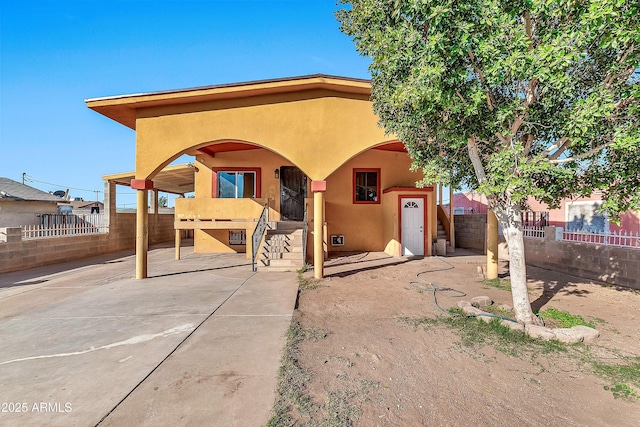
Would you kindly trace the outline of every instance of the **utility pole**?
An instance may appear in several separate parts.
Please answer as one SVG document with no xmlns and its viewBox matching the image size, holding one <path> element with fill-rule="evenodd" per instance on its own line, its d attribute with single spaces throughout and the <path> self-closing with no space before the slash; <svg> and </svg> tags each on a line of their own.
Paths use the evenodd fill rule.
<svg viewBox="0 0 640 427">
<path fill-rule="evenodd" d="M 26 174 L 24 171 L 22 174 L 22 183 L 24 186 L 25 182 L 25 178 Z"/>
</svg>

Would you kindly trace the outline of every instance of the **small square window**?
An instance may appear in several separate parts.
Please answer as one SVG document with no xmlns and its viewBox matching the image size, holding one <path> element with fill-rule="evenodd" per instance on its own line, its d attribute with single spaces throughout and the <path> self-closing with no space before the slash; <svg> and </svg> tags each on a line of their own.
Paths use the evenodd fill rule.
<svg viewBox="0 0 640 427">
<path fill-rule="evenodd" d="M 354 190 L 353 201 L 354 203 L 373 204 L 380 203 L 380 169 L 354 169 L 354 176 L 353 174 L 354 185 L 353 192 Z"/>
<path fill-rule="evenodd" d="M 232 245 L 246 245 L 246 230 L 230 230 L 229 233 L 229 244 Z"/>
</svg>

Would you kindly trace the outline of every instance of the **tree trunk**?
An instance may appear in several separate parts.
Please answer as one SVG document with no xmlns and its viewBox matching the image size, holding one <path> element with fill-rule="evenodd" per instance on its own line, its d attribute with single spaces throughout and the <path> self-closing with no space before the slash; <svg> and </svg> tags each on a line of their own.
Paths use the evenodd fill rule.
<svg viewBox="0 0 640 427">
<path fill-rule="evenodd" d="M 525 324 L 542 324 L 541 320 L 532 311 L 528 292 L 526 270 L 524 246 L 523 234 L 520 207 L 516 205 L 509 205 L 497 210 L 496 215 L 502 227 L 509 251 L 509 268 L 513 305 L 516 320 L 520 323 Z"/>
<path fill-rule="evenodd" d="M 510 260 L 509 265 L 513 304 L 516 320 L 523 324 L 542 324 L 541 320 L 533 314 L 528 294 L 521 214 L 521 209 L 517 204 L 511 203 L 509 195 L 505 194 L 499 201 L 495 195 L 487 195 L 489 208 L 494 212 L 502 228 L 509 250 Z M 470 137 L 467 141 L 468 153 L 480 185 L 486 181 L 486 174 L 478 148 L 478 142 L 476 137 Z"/>
</svg>

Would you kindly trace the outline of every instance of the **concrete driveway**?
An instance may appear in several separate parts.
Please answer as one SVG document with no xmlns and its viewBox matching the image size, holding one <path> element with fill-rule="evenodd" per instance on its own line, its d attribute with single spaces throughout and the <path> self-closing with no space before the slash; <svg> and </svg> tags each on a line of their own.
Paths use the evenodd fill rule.
<svg viewBox="0 0 640 427">
<path fill-rule="evenodd" d="M 149 280 L 133 279 L 135 259 L 129 254 L 5 274 L 0 280 L 0 426 L 80 426 L 165 425 L 258 426 L 266 424 L 273 402 L 278 368 L 297 294 L 296 273 L 253 273 L 243 254 L 207 255 L 193 254 L 192 248 L 186 247 L 181 261 L 173 261 L 173 248 L 153 249 L 149 255 Z"/>
</svg>

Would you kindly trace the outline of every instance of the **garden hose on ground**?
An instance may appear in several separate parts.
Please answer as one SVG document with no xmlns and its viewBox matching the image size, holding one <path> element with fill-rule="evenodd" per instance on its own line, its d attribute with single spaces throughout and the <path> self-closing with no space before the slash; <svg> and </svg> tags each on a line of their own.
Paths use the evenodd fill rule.
<svg viewBox="0 0 640 427">
<path fill-rule="evenodd" d="M 364 252 L 366 253 L 346 256 L 342 256 L 331 260 L 326 261 L 324 264 L 325 267 L 342 265 L 357 262 L 365 258 L 369 255 L 369 252 Z"/>
<path fill-rule="evenodd" d="M 444 268 L 425 270 L 416 274 L 416 280 L 409 282 L 409 285 L 420 292 L 431 292 L 433 296 L 435 305 L 439 310 L 448 315 L 454 317 L 459 317 L 460 315 L 449 312 L 439 305 L 437 296 L 438 292 L 445 293 L 445 296 L 452 298 L 460 298 L 468 295 L 464 292 L 454 288 L 441 286 L 431 282 L 421 279 L 421 276 L 425 274 L 443 271 L 451 270 L 456 267 L 444 259 L 437 256 L 433 256 L 448 266 Z M 503 316 L 497 315 L 490 313 L 483 313 L 481 314 L 469 314 L 465 317 L 492 317 L 517 323 L 516 320 Z"/>
</svg>

